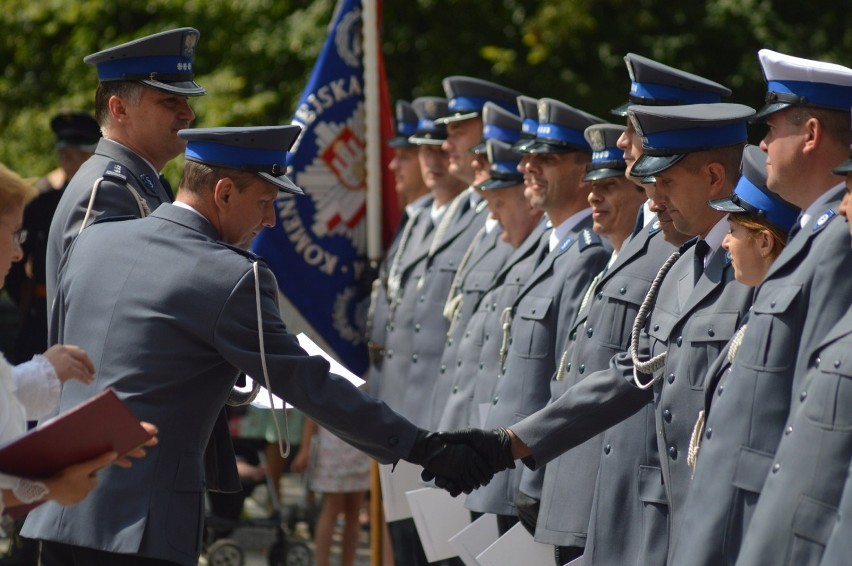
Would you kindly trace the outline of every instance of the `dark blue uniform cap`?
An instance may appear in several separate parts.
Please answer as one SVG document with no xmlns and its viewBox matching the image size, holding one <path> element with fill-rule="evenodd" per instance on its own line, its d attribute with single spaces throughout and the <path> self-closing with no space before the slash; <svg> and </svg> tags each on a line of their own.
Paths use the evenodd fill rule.
<svg viewBox="0 0 852 566">
<path fill-rule="evenodd" d="M 514 150 L 511 145 L 496 139 L 488 139 L 486 143 L 486 151 L 490 165 L 490 178 L 475 187 L 480 190 L 487 191 L 517 186 L 523 183 L 523 174 L 517 170 L 518 164 L 522 158 L 522 154 Z"/>
<path fill-rule="evenodd" d="M 396 136 L 387 142 L 388 146 L 396 148 L 415 147 L 415 144 L 410 143 L 409 138 L 416 132 L 418 123 L 418 118 L 411 104 L 407 101 L 403 100 L 398 100 L 395 106 L 395 122 Z"/>
<path fill-rule="evenodd" d="M 741 176 L 730 197 L 708 201 L 709 206 L 715 209 L 729 213 L 746 212 L 756 214 L 787 234 L 797 219 L 800 210 L 770 191 L 766 185 L 767 174 L 766 169 L 767 156 L 758 146 L 748 145 L 744 150 L 741 168 Z"/>
<path fill-rule="evenodd" d="M 200 34 L 196 29 L 187 27 L 154 34 L 86 56 L 83 62 L 97 66 L 99 81 L 103 82 L 124 80 L 139 81 L 148 86 L 165 92 L 186 96 L 198 96 L 206 94 L 205 90 L 193 80 L 192 59 Z"/>
<path fill-rule="evenodd" d="M 592 149 L 592 160 L 587 166 L 587 172 L 584 177 L 584 181 L 593 181 L 613 177 L 623 177 L 626 169 L 623 150 L 619 149 L 616 144 L 622 133 L 626 130 L 625 126 L 606 124 L 589 126 L 584 132 L 584 136 Z"/>
<path fill-rule="evenodd" d="M 604 120 L 551 98 L 543 98 L 538 101 L 538 128 L 533 142 L 524 149 L 523 153 L 565 153 L 573 151 L 583 151 L 591 153 L 591 148 L 584 136 L 585 129 L 592 125 L 605 123 Z"/>
<path fill-rule="evenodd" d="M 752 108 L 740 104 L 719 103 L 678 106 L 630 106 L 628 115 L 634 127 L 643 140 L 643 154 L 635 162 L 629 175 L 640 178 L 656 175 L 674 165 L 689 153 L 729 146 L 745 142 L 747 138 L 747 122 L 755 114 Z"/>
<path fill-rule="evenodd" d="M 492 102 L 487 102 L 483 108 L 483 141 L 469 149 L 472 153 L 479 155 L 486 153 L 486 141 L 490 139 L 494 139 L 512 144 L 520 140 L 522 124 L 521 119 L 515 114 L 509 112 Z"/>
<path fill-rule="evenodd" d="M 836 64 L 794 57 L 766 49 L 757 52 L 767 86 L 766 105 L 755 115 L 755 120 L 761 120 L 773 113 L 792 106 L 802 106 L 847 111 L 852 103 L 852 69 Z"/>
<path fill-rule="evenodd" d="M 177 132 L 180 137 L 187 140 L 185 155 L 188 160 L 215 166 L 253 172 L 266 181 L 278 187 L 280 191 L 301 195 L 305 193 L 285 175 L 286 167 L 287 153 L 301 132 L 301 127 L 296 125 L 280 125 L 282 126 L 204 128 L 184 129 Z"/>
<path fill-rule="evenodd" d="M 720 84 L 697 75 L 680 70 L 636 54 L 628 53 L 624 58 L 631 81 L 631 88 L 628 97 L 629 101 L 611 111 L 615 115 L 626 116 L 628 107 L 632 105 L 667 106 L 721 102 L 722 98 L 731 95 L 731 90 Z"/>
<path fill-rule="evenodd" d="M 55 115 L 51 120 L 50 125 L 57 138 L 55 148 L 72 147 L 79 147 L 93 151 L 101 136 L 100 127 L 94 118 L 88 112 L 65 110 Z"/>
<path fill-rule="evenodd" d="M 437 119 L 446 115 L 448 105 L 446 99 L 440 97 L 428 96 L 418 98 L 413 101 L 412 106 L 418 119 L 417 127 L 415 133 L 409 138 L 409 142 L 414 145 L 435 145 L 440 146 L 446 138 L 446 126 L 437 124 Z"/>
<path fill-rule="evenodd" d="M 522 152 L 530 145 L 535 138 L 538 126 L 538 100 L 529 96 L 521 95 L 517 97 L 517 104 L 522 122 L 521 137 L 513 146 L 514 150 Z"/>
<path fill-rule="evenodd" d="M 512 113 L 517 113 L 517 98 L 521 93 L 509 88 L 490 82 L 475 78 L 463 76 L 450 76 L 441 81 L 448 101 L 448 112 L 436 122 L 440 124 L 445 124 L 475 118 L 481 115 L 483 107 L 486 102 L 492 102 Z"/>
</svg>

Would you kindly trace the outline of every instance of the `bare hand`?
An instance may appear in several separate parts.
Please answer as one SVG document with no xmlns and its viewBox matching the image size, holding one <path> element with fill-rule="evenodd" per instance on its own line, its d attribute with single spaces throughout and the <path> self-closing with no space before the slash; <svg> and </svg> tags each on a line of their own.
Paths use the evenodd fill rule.
<svg viewBox="0 0 852 566">
<path fill-rule="evenodd" d="M 128 468 L 132 466 L 132 462 L 129 458 L 142 458 L 147 454 L 145 447 L 152 447 L 157 445 L 158 441 L 156 434 L 158 434 L 158 430 L 156 426 L 150 423 L 144 421 L 139 424 L 151 435 L 152 435 L 150 439 L 121 457 L 116 459 L 114 463 L 120 467 L 124 468 Z"/>
<path fill-rule="evenodd" d="M 291 472 L 300 473 L 305 472 L 308 468 L 310 460 L 310 441 L 307 445 L 302 445 L 291 463 L 290 468 Z"/>
<path fill-rule="evenodd" d="M 53 366 L 61 382 L 63 383 L 70 379 L 76 379 L 85 384 L 91 383 L 94 379 L 95 369 L 94 365 L 86 352 L 78 346 L 58 344 L 53 346 L 43 353 L 44 356 Z"/>
<path fill-rule="evenodd" d="M 61 505 L 70 505 L 82 501 L 97 484 L 97 472 L 115 461 L 117 457 L 116 452 L 112 451 L 103 454 L 90 460 L 69 466 L 45 482 L 49 490 L 48 499 L 55 501 Z"/>
</svg>

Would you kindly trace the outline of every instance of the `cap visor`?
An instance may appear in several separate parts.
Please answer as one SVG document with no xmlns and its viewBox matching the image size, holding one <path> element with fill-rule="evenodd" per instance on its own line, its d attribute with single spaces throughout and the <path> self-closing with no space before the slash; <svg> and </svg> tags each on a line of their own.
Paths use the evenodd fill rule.
<svg viewBox="0 0 852 566">
<path fill-rule="evenodd" d="M 612 109 L 610 113 L 617 116 L 626 117 L 628 114 L 628 107 L 634 104 L 628 101 L 617 107 Z"/>
<path fill-rule="evenodd" d="M 789 107 L 793 105 L 786 102 L 772 102 L 774 103 L 767 104 L 757 112 L 754 116 L 749 119 L 749 123 L 758 123 L 763 121 L 769 115 Z"/>
<path fill-rule="evenodd" d="M 474 112 L 469 112 L 460 114 L 456 114 L 444 117 L 439 118 L 434 121 L 434 125 L 445 125 L 454 122 L 458 122 L 478 117 L 481 115 L 479 111 Z"/>
<path fill-rule="evenodd" d="M 709 200 L 708 205 L 713 209 L 729 213 L 747 212 L 745 209 L 736 204 L 728 197 L 726 198 Z"/>
<path fill-rule="evenodd" d="M 526 151 L 529 146 L 536 142 L 533 138 L 522 138 L 515 142 L 511 147 L 513 151 L 522 153 Z"/>
<path fill-rule="evenodd" d="M 838 166 L 837 168 L 833 169 L 833 173 L 837 175 L 847 175 L 852 172 L 852 159 L 849 159 Z"/>
<path fill-rule="evenodd" d="M 423 145 L 434 145 L 438 146 L 442 145 L 444 139 L 412 136 L 407 139 L 411 144 L 416 146 Z"/>
<path fill-rule="evenodd" d="M 515 180 L 503 179 L 489 179 L 474 187 L 480 190 L 485 191 L 508 188 L 520 185 L 523 183 L 523 178 L 521 177 Z"/>
<path fill-rule="evenodd" d="M 534 141 L 527 149 L 522 152 L 527 153 L 547 153 L 551 154 L 560 153 L 568 153 L 574 151 L 578 151 L 578 148 L 571 146 L 552 144 L 542 141 Z"/>
<path fill-rule="evenodd" d="M 634 163 L 630 173 L 630 177 L 643 178 L 655 175 L 666 170 L 681 160 L 686 154 L 673 155 L 669 156 L 654 156 L 643 154 Z"/>
<path fill-rule="evenodd" d="M 142 80 L 140 82 L 152 88 L 173 94 L 185 96 L 201 96 L 207 94 L 205 89 L 193 81 L 188 81 L 167 83 L 149 80 Z"/>
<path fill-rule="evenodd" d="M 409 148 L 416 147 L 415 144 L 411 143 L 408 138 L 400 136 L 390 139 L 386 144 L 387 146 L 395 148 Z"/>
<path fill-rule="evenodd" d="M 477 155 L 485 154 L 486 152 L 487 144 L 483 141 L 474 146 L 469 149 L 470 152 Z"/>
<path fill-rule="evenodd" d="M 592 181 L 615 177 L 623 177 L 626 169 L 600 168 L 602 169 L 594 169 L 587 172 L 582 180 L 586 181 Z"/>
<path fill-rule="evenodd" d="M 267 173 L 259 172 L 257 174 L 266 181 L 278 187 L 279 191 L 297 195 L 304 195 L 304 191 L 296 185 L 285 175 L 281 175 L 276 177 Z"/>
</svg>

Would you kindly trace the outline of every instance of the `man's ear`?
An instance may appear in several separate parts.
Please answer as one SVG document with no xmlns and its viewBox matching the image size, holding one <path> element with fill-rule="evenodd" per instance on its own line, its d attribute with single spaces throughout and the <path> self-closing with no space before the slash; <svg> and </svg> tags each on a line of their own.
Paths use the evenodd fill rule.
<svg viewBox="0 0 852 566">
<path fill-rule="evenodd" d="M 229 177 L 223 177 L 217 181 L 213 189 L 214 195 L 214 201 L 218 209 L 219 208 L 224 208 L 228 206 L 235 190 L 234 181 Z"/>
<path fill-rule="evenodd" d="M 112 119 L 120 122 L 127 116 L 127 105 L 125 100 L 118 96 L 114 95 L 108 99 L 107 106 Z"/>
<path fill-rule="evenodd" d="M 723 198 L 729 196 L 731 190 L 726 188 L 726 173 L 725 168 L 721 163 L 713 161 L 705 165 L 705 170 L 709 180 L 711 189 L 710 194 L 711 198 Z"/>
</svg>

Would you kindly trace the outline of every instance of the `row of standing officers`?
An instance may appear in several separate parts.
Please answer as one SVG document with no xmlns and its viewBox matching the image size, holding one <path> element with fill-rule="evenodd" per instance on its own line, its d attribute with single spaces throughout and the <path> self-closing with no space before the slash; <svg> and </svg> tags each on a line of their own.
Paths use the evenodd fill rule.
<svg viewBox="0 0 852 566">
<path fill-rule="evenodd" d="M 850 233 L 843 206 L 852 96 L 852 69 L 761 49 L 758 59 L 767 82 L 766 105 L 759 111 L 722 101 L 732 91 L 719 84 L 632 53 L 624 57 L 631 81 L 628 103 L 612 111 L 627 122 L 616 126 L 553 98 L 535 99 L 488 81 L 458 76 L 443 80 L 446 98 L 426 97 L 397 104 L 394 170 L 406 214 L 374 285 L 370 317 L 371 391 L 421 427 L 452 432 L 445 436 L 492 455 L 493 480 L 468 496 L 464 505 L 475 515 L 494 513 L 501 535 L 519 521 L 542 543 L 553 546 L 557 566 L 582 556 L 585 564 L 842 564 L 849 526 L 839 510 L 851 454 L 844 397 L 849 361 Z M 750 215 L 780 235 L 773 252 L 738 256 L 730 213 Z M 404 544 L 391 525 L 397 560 L 418 564 L 423 554 Z M 768 127 L 760 147 L 746 146 L 749 122 Z"/>
</svg>

